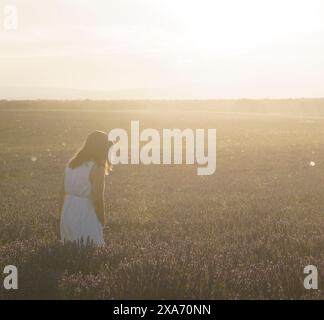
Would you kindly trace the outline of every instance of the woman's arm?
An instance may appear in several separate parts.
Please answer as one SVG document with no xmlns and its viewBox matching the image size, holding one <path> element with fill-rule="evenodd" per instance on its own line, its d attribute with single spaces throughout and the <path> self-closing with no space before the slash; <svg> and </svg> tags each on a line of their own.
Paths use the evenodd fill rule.
<svg viewBox="0 0 324 320">
<path fill-rule="evenodd" d="M 64 203 L 65 193 L 64 179 L 63 177 L 59 193 L 58 206 L 58 210 L 57 208 L 56 214 L 53 215 L 54 219 L 53 221 L 54 231 L 59 240 L 60 236 L 60 223 L 62 211 Z"/>
<path fill-rule="evenodd" d="M 97 167 L 99 166 L 94 165 L 91 172 L 92 195 L 92 199 L 96 214 L 98 219 L 102 225 L 103 227 L 105 224 L 105 214 L 104 201 L 105 179 L 105 170 L 103 166 Z"/>
<path fill-rule="evenodd" d="M 62 180 L 59 196 L 59 204 L 56 218 L 59 220 L 61 219 L 61 216 L 64 203 L 65 194 L 64 177 Z"/>
</svg>

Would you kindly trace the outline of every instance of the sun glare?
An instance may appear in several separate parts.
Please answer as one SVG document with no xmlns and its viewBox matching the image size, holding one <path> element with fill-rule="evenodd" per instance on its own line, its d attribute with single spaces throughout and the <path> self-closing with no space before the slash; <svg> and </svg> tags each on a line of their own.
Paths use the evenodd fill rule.
<svg viewBox="0 0 324 320">
<path fill-rule="evenodd" d="M 186 98 L 217 98 L 322 96 L 322 86 L 324 71 L 324 0 L 136 0 L 111 1 L 99 0 L 94 4 L 84 0 L 58 1 L 55 5 L 49 0 L 30 0 L 38 4 L 37 8 L 21 1 L 18 7 L 20 26 L 15 32 L 0 31 L 0 86 L 18 87 L 53 87 L 108 91 L 123 92 L 123 97 Z M 137 96 L 131 93 L 140 88 Z M 22 74 L 35 76 L 24 78 Z M 152 94 L 145 95 L 150 89 Z M 312 67 L 316 60 L 316 68 Z"/>
<path fill-rule="evenodd" d="M 212 55 L 217 52 L 227 53 L 231 53 L 231 50 L 241 50 L 266 47 L 281 44 L 284 40 L 287 41 L 287 36 L 294 37 L 301 36 L 306 32 L 316 31 L 322 27 L 320 7 L 323 5 L 318 0 L 312 7 L 307 0 L 296 1 L 288 0 L 283 1 L 275 0 L 270 1 L 250 0 L 243 1 L 231 0 L 226 1 L 206 0 L 201 2 L 180 0 L 171 2 L 166 1 L 163 5 L 166 14 L 171 16 L 178 21 L 183 38 L 187 41 L 187 49 L 195 50 L 198 48 L 209 51 Z"/>
</svg>

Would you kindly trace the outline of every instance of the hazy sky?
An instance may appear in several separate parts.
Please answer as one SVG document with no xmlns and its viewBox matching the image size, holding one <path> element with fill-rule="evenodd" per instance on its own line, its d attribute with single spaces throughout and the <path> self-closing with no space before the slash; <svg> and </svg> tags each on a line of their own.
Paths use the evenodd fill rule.
<svg viewBox="0 0 324 320">
<path fill-rule="evenodd" d="M 86 0 L 0 0 L 0 87 L 21 87 L 72 88 L 86 90 L 120 91 L 120 98 L 131 98 L 133 92 L 140 88 L 143 97 L 167 98 L 241 98 L 315 97 L 324 96 L 324 0 L 98 0 L 94 1 Z M 18 30 L 5 30 L 6 14 L 5 7 L 8 3 L 16 5 L 18 14 Z"/>
</svg>

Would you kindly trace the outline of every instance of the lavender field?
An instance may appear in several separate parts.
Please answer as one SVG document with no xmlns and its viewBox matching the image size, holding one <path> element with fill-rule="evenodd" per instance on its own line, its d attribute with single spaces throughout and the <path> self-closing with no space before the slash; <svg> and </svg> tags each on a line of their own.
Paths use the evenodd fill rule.
<svg viewBox="0 0 324 320">
<path fill-rule="evenodd" d="M 7 291 L 0 286 L 0 299 L 121 299 L 324 299 L 324 100 L 258 101 L 237 101 L 177 101 L 56 102 L 28 101 L 0 103 L 0 269 L 9 264 L 17 266 L 19 273 L 19 290 Z M 55 236 L 52 216 L 58 209 L 58 194 L 65 164 L 80 145 L 88 133 L 95 129 L 108 131 L 113 128 L 129 128 L 131 120 L 140 120 L 141 128 L 217 128 L 217 171 L 212 176 L 197 176 L 195 165 L 117 165 L 107 178 L 105 199 L 107 212 L 105 234 L 106 248 L 81 248 L 71 245 L 62 245 Z M 303 283 L 305 266 L 311 264 L 317 266 L 319 273 L 319 290 L 305 290 Z"/>
</svg>

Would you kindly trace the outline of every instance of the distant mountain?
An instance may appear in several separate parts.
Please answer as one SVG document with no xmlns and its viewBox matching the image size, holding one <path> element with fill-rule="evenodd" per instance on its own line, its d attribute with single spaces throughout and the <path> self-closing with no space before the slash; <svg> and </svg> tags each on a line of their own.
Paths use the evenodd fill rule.
<svg viewBox="0 0 324 320">
<path fill-rule="evenodd" d="M 192 99 L 196 98 L 193 94 L 193 88 L 162 88 L 164 89 L 156 88 L 143 88 L 124 90 L 101 91 L 99 90 L 87 90 L 64 88 L 31 87 L 0 87 L 0 100 L 33 100 L 37 99 L 44 100 L 50 99 L 57 100 L 69 100 L 92 99 L 98 100 L 141 99 L 176 99 L 181 98 Z"/>
<path fill-rule="evenodd" d="M 104 91 L 105 90 L 87 90 L 66 88 L 32 87 L 12 87 L 8 86 L 0 87 L 0 100 L 83 100 L 87 99 L 94 100 L 171 100 L 175 99 L 182 100 L 192 100 L 239 99 L 290 99 L 290 97 L 271 97 L 271 98 L 262 96 L 244 97 L 234 95 L 230 97 L 227 97 L 222 94 L 227 91 L 210 86 L 189 85 L 185 86 L 177 86 L 162 88 L 136 88 L 132 89 Z M 303 97 L 312 99 L 314 97 Z M 296 97 L 295 99 L 301 99 Z"/>
<path fill-rule="evenodd" d="M 52 99 L 58 100 L 65 99 L 71 100 L 74 99 L 94 99 L 98 98 L 113 99 L 114 94 L 109 92 L 92 91 L 75 89 L 63 88 L 57 88 L 35 87 L 0 87 L 0 99 L 15 100 Z"/>
</svg>

